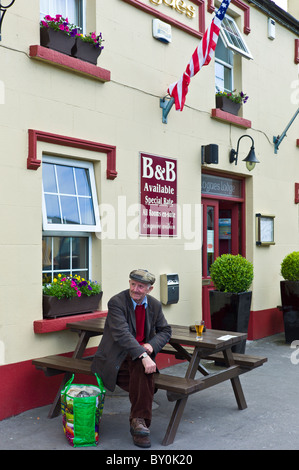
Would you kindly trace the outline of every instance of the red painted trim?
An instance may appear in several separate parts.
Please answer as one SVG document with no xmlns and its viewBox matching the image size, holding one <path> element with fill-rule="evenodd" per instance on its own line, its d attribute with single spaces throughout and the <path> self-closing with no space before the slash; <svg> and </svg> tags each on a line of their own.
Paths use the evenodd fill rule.
<svg viewBox="0 0 299 470">
<path fill-rule="evenodd" d="M 198 30 L 190 27 L 185 24 L 178 21 L 173 18 L 166 15 L 160 12 L 156 9 L 150 6 L 143 3 L 139 0 L 121 0 L 149 14 L 166 22 L 171 25 L 176 27 L 198 38 L 202 38 L 204 34 L 205 30 L 205 16 L 204 7 L 205 5 L 204 0 L 188 0 L 198 6 Z"/>
<path fill-rule="evenodd" d="M 36 170 L 40 167 L 41 161 L 36 159 L 37 147 L 37 141 L 41 141 L 64 146 L 83 149 L 107 154 L 107 178 L 112 180 L 117 177 L 116 164 L 116 147 L 114 146 L 86 140 L 45 132 L 32 129 L 28 129 L 28 148 L 27 169 Z"/>
<path fill-rule="evenodd" d="M 211 117 L 227 123 L 235 125 L 239 127 L 246 128 L 251 128 L 252 125 L 251 121 L 238 116 L 236 116 L 230 113 L 225 112 L 218 108 L 215 108 L 211 110 Z"/>
<path fill-rule="evenodd" d="M 33 322 L 34 333 L 39 334 L 65 330 L 67 329 L 67 323 L 80 321 L 99 318 L 107 316 L 107 311 L 95 311 L 97 312 L 82 314 L 74 315 L 57 318 L 53 319 L 49 319 L 37 320 Z"/>
<path fill-rule="evenodd" d="M 34 59 L 37 59 L 47 63 L 61 67 L 68 70 L 72 72 L 76 72 L 90 78 L 95 79 L 99 81 L 104 82 L 110 81 L 111 77 L 110 71 L 92 64 L 56 51 L 39 45 L 31 45 L 29 49 L 29 56 Z"/>
<path fill-rule="evenodd" d="M 250 6 L 247 5 L 240 0 L 232 0 L 232 4 L 233 4 L 239 8 L 244 12 L 244 26 L 243 30 L 245 34 L 249 34 L 251 32 L 250 23 Z M 215 9 L 214 2 L 214 0 L 208 0 L 207 7 L 208 12 L 213 13 Z"/>
<path fill-rule="evenodd" d="M 299 62 L 299 39 L 295 39 L 295 49 L 294 60 L 295 64 L 298 64 Z"/>
<path fill-rule="evenodd" d="M 248 340 L 255 340 L 259 339 L 279 333 L 284 332 L 283 313 L 277 308 L 273 308 L 264 310 L 256 311 L 251 311 L 250 316 L 248 331 Z"/>
</svg>

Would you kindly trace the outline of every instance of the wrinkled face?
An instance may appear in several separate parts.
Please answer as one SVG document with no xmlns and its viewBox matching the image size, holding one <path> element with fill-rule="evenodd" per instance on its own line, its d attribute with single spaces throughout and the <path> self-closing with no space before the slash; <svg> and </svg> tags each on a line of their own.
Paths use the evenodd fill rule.
<svg viewBox="0 0 299 470">
<path fill-rule="evenodd" d="M 131 279 L 129 281 L 129 289 L 131 298 L 138 304 L 139 304 L 143 301 L 144 297 L 152 291 L 153 287 L 149 284 L 144 283 Z"/>
</svg>

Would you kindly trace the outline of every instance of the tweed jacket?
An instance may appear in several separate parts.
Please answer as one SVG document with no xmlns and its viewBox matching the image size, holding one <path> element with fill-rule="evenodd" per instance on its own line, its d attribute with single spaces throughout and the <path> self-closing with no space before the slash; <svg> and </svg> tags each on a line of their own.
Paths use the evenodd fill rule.
<svg viewBox="0 0 299 470">
<path fill-rule="evenodd" d="M 112 391 L 115 389 L 116 382 L 119 369 L 126 356 L 130 355 L 134 361 L 146 350 L 143 346 L 139 344 L 135 338 L 136 334 L 136 327 L 135 314 L 132 300 L 127 289 L 112 297 L 108 303 L 108 313 L 102 338 L 92 364 L 92 371 L 101 377 L 106 388 Z M 171 328 L 168 324 L 162 311 L 162 305 L 158 300 L 147 294 L 147 299 L 148 305 L 146 309 L 145 322 L 145 342 L 151 344 L 153 351 L 151 357 L 154 361 L 156 355 L 170 339 L 171 333 Z"/>
</svg>

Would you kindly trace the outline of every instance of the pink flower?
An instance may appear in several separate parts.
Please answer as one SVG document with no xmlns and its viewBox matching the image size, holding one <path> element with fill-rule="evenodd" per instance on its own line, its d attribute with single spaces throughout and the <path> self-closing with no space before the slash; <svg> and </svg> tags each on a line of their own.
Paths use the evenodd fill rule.
<svg viewBox="0 0 299 470">
<path fill-rule="evenodd" d="M 45 18 L 46 21 L 54 21 L 54 17 L 53 19 L 50 15 L 46 15 Z"/>
<path fill-rule="evenodd" d="M 65 277 L 61 279 L 62 282 L 67 280 L 66 279 Z"/>
<path fill-rule="evenodd" d="M 63 24 L 61 24 L 60 26 L 59 24 L 59 29 L 63 31 L 65 28 Z"/>
<path fill-rule="evenodd" d="M 47 22 L 43 21 L 42 20 L 42 25 L 45 27 L 49 28 L 49 26 Z"/>
<path fill-rule="evenodd" d="M 67 26 L 63 29 L 67 32 L 69 32 L 69 27 Z"/>
<path fill-rule="evenodd" d="M 76 283 L 73 281 L 71 281 L 71 287 L 76 287 Z"/>
<path fill-rule="evenodd" d="M 96 39 L 96 34 L 94 31 L 92 34 L 91 32 L 91 37 L 92 39 Z"/>
<path fill-rule="evenodd" d="M 58 22 L 59 22 L 62 16 L 63 15 L 56 14 L 55 21 Z"/>
<path fill-rule="evenodd" d="M 80 297 L 81 296 L 81 292 L 79 291 L 77 291 L 77 296 Z"/>
</svg>

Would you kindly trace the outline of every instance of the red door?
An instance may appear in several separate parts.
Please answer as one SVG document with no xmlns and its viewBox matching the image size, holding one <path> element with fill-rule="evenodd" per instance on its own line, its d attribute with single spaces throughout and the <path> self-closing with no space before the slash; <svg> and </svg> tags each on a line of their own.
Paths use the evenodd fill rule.
<svg viewBox="0 0 299 470">
<path fill-rule="evenodd" d="M 242 253 L 242 204 L 234 201 L 203 198 L 202 200 L 203 216 L 203 234 L 202 257 L 202 303 L 203 319 L 208 329 L 211 328 L 209 298 L 209 291 L 214 288 L 210 275 L 210 266 L 218 256 L 226 253 L 235 254 Z"/>
</svg>

